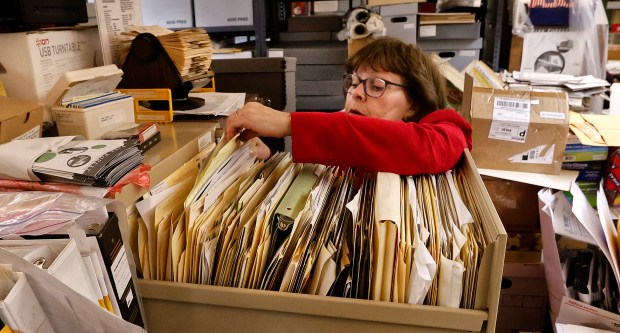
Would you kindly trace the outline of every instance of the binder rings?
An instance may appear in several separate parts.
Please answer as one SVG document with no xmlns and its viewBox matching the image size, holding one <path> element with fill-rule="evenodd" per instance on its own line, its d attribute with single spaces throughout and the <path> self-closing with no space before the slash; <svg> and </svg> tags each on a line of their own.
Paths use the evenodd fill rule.
<svg viewBox="0 0 620 333">
<path fill-rule="evenodd" d="M 111 280 L 114 293 L 120 309 L 121 313 L 123 319 L 137 325 L 144 326 L 134 285 L 131 279 L 131 274 L 130 267 L 127 260 L 127 254 L 124 248 L 118 218 L 114 213 L 105 224 L 92 224 L 87 231 L 87 236 L 91 236 L 96 237 L 106 266 L 106 270 Z"/>
</svg>

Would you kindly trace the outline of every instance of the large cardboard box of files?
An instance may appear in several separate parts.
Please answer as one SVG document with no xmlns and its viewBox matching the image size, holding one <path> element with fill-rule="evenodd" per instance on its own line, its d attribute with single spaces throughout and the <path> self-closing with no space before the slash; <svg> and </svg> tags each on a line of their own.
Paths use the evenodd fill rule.
<svg viewBox="0 0 620 333">
<path fill-rule="evenodd" d="M 472 155 L 478 167 L 483 168 L 559 175 L 568 133 L 569 116 L 567 95 L 563 92 L 531 92 L 502 90 L 477 87 L 472 87 L 470 104 L 463 103 L 463 112 L 470 115 L 473 132 L 473 146 Z"/>
<path fill-rule="evenodd" d="M 99 139 L 104 134 L 121 126 L 134 123 L 134 105 L 132 96 L 122 96 L 118 100 L 116 97 L 96 103 L 88 107 L 74 107 L 61 103 L 61 101 L 70 101 L 76 99 L 82 99 L 86 96 L 112 92 L 120 81 L 123 72 L 114 65 L 103 66 L 64 73 L 51 90 L 48 97 L 48 102 L 52 107 L 53 117 L 60 135 L 80 135 L 88 139 Z"/>
<path fill-rule="evenodd" d="M 38 103 L 2 96 L 0 96 L 0 143 L 4 143 L 10 141 L 18 139 L 28 139 L 41 137 L 43 116 L 43 107 Z"/>
<path fill-rule="evenodd" d="M 6 69 L 6 74 L 0 74 L 0 79 L 4 84 L 8 96 L 44 103 L 45 110 L 44 121 L 51 122 L 51 115 L 46 100 L 47 94 L 60 76 L 66 72 L 86 68 L 94 67 L 96 51 L 100 48 L 99 36 L 96 28 L 83 28 L 78 29 L 39 31 L 7 33 L 0 33 L 0 62 Z"/>
<path fill-rule="evenodd" d="M 472 185 L 472 194 L 480 204 L 485 237 L 487 244 L 482 261 L 485 269 L 480 269 L 477 284 L 476 310 L 417 305 L 290 293 L 149 280 L 139 279 L 139 285 L 145 309 L 147 325 L 150 333 L 167 332 L 197 332 L 207 330 L 215 332 L 406 332 L 495 332 L 495 328 L 506 242 L 506 234 L 470 155 L 467 151 L 462 161 L 466 177 Z"/>
</svg>

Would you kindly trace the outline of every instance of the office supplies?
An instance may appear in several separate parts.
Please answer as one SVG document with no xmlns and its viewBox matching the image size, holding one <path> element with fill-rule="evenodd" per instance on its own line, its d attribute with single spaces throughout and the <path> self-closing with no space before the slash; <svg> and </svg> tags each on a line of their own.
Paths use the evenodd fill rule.
<svg viewBox="0 0 620 333">
<path fill-rule="evenodd" d="M 131 274 L 118 223 L 118 217 L 113 214 L 105 224 L 93 224 L 87 231 L 87 236 L 93 236 L 97 239 L 110 280 L 113 281 L 112 286 L 123 319 L 137 325 L 144 326 L 143 320 L 141 315 L 136 292 L 131 278 Z"/>
<path fill-rule="evenodd" d="M 132 96 L 134 99 L 134 114 L 135 121 L 139 123 L 148 122 L 171 122 L 173 119 L 173 107 L 171 89 L 153 89 L 116 89 L 119 91 Z M 155 110 L 148 108 L 153 100 L 158 110 Z M 166 101 L 168 106 L 165 107 Z"/>
</svg>

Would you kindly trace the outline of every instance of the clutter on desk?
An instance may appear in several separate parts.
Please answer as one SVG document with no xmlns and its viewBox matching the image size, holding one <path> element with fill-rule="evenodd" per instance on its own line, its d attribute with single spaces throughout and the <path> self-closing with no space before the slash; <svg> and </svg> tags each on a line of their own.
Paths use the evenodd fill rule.
<svg viewBox="0 0 620 333">
<path fill-rule="evenodd" d="M 158 123 L 152 122 L 146 122 L 148 123 L 136 124 L 127 124 L 127 126 L 115 129 L 102 135 L 102 139 L 107 140 L 116 140 L 120 139 L 131 140 L 135 142 L 138 148 L 144 154 L 149 149 L 159 142 L 161 141 L 161 134 Z"/>
<path fill-rule="evenodd" d="M 73 222 L 87 212 L 94 211 L 106 205 L 111 200 L 107 199 L 68 193 L 56 192 L 26 191 L 0 192 L 0 238 L 12 235 L 40 235 L 49 233 Z"/>
<path fill-rule="evenodd" d="M 1 179 L 15 179 L 69 183 L 73 184 L 106 187 L 115 185 L 123 176 L 131 171 L 143 162 L 143 157 L 135 142 L 128 140 L 72 140 L 76 137 L 54 137 L 48 138 L 25 140 L 18 140 L 0 145 L 0 155 L 5 164 L 0 174 Z M 15 151 L 22 152 L 17 157 Z"/>
</svg>

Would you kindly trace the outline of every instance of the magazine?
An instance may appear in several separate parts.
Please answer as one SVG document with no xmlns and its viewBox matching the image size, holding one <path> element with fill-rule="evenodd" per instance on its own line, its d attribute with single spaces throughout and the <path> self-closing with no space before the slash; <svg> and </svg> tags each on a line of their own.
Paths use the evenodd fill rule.
<svg viewBox="0 0 620 333">
<path fill-rule="evenodd" d="M 143 162 L 143 157 L 134 140 L 83 140 L 69 142 L 55 151 L 48 151 L 37 158 L 33 165 L 32 170 L 41 180 L 73 183 L 96 186 L 113 186 L 120 178 Z"/>
</svg>

